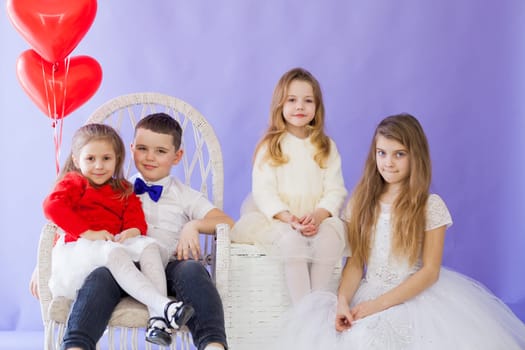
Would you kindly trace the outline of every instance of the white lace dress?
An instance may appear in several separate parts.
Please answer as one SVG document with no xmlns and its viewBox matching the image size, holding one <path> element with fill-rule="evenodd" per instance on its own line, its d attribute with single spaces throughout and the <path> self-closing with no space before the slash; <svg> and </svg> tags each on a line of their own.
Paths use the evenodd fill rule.
<svg viewBox="0 0 525 350">
<path fill-rule="evenodd" d="M 282 335 L 271 349 L 324 349 L 379 349 L 383 350 L 396 349 L 460 349 L 485 350 L 507 349 L 525 349 L 525 326 L 510 310 L 505 304 L 479 283 L 465 276 L 442 267 L 439 280 L 431 287 L 409 301 L 357 321 L 350 330 L 340 333 L 335 331 L 336 296 L 332 293 L 322 292 L 313 293 L 303 299 L 286 317 Z M 411 267 L 405 262 L 393 258 L 390 253 L 391 241 L 390 215 L 388 206 L 383 206 L 376 230 L 366 275 L 354 297 L 352 305 L 375 298 L 398 285 L 416 271 L 419 267 Z M 452 224 L 449 212 L 441 198 L 436 195 L 430 195 L 427 212 L 427 230 Z"/>
</svg>

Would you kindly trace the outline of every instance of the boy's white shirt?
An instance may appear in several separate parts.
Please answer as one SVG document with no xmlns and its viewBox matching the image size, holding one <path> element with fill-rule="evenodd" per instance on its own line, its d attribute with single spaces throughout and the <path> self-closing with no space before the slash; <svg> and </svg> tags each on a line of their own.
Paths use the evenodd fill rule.
<svg viewBox="0 0 525 350">
<path fill-rule="evenodd" d="M 136 174 L 129 179 L 133 184 L 136 178 L 142 178 L 148 185 L 159 185 L 163 186 L 162 194 L 157 202 L 152 201 L 147 192 L 137 196 L 141 199 L 143 208 L 148 226 L 147 235 L 156 239 L 163 251 L 163 259 L 172 259 L 183 225 L 192 220 L 205 218 L 206 214 L 216 207 L 200 192 L 184 184 L 174 176 L 168 176 L 160 180 L 153 182 L 145 181 L 140 174 Z"/>
</svg>

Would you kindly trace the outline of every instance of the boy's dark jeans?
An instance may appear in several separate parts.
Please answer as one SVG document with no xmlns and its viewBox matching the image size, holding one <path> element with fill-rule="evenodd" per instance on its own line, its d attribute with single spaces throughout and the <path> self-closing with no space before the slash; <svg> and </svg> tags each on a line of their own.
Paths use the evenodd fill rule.
<svg viewBox="0 0 525 350">
<path fill-rule="evenodd" d="M 194 344 L 201 350 L 209 343 L 216 342 L 223 344 L 226 348 L 226 340 L 222 302 L 208 272 L 199 262 L 192 260 L 180 260 L 170 262 L 166 268 L 168 294 L 187 304 L 191 304 L 196 312 L 187 324 L 192 334 Z M 116 282 L 107 268 L 101 267 L 95 270 L 87 277 L 72 306 L 63 340 L 62 349 L 66 349 L 70 347 L 80 347 L 87 350 L 95 350 L 96 343 L 100 339 L 104 332 L 114 309 L 122 297 L 127 295 Z"/>
</svg>

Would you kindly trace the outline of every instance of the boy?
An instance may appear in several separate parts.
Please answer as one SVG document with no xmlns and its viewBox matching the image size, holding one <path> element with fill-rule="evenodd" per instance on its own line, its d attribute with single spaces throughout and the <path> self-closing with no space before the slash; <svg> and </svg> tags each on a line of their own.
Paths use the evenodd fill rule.
<svg viewBox="0 0 525 350">
<path fill-rule="evenodd" d="M 213 233 L 217 224 L 226 223 L 233 227 L 233 220 L 221 210 L 215 207 L 199 192 L 192 189 L 170 175 L 171 167 L 178 164 L 184 152 L 180 148 L 182 131 L 177 121 L 165 113 L 157 113 L 147 116 L 138 122 L 135 129 L 134 141 L 131 147 L 134 163 L 139 173 L 131 179 L 136 192 L 141 199 L 148 226 L 148 234 L 156 239 L 167 254 L 174 255 L 166 267 L 167 289 L 168 293 L 184 303 L 193 306 L 195 313 L 187 324 L 192 334 L 194 343 L 199 350 L 227 349 L 222 303 L 215 287 L 206 269 L 197 261 L 189 259 L 191 256 L 198 257 L 200 252 L 199 232 Z M 103 334 L 114 308 L 125 294 L 115 281 L 109 271 L 104 268 L 99 268 L 90 274 L 79 291 L 70 313 L 62 345 L 62 349 L 77 349 L 94 350 L 96 343 Z"/>
</svg>

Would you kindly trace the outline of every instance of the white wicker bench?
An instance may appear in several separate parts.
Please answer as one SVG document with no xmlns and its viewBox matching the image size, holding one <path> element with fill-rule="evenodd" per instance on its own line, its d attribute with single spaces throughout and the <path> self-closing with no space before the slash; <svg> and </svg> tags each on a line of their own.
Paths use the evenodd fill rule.
<svg viewBox="0 0 525 350">
<path fill-rule="evenodd" d="M 228 279 L 229 288 L 223 298 L 227 334 L 230 350 L 245 350 L 258 349 L 261 345 L 268 344 L 268 340 L 278 335 L 281 323 L 281 318 L 288 310 L 291 304 L 284 276 L 284 267 L 281 261 L 265 254 L 263 250 L 255 245 L 235 243 L 231 243 L 229 248 L 230 256 Z M 340 264 L 334 270 L 330 286 L 331 290 L 336 291 L 342 269 Z"/>
</svg>

